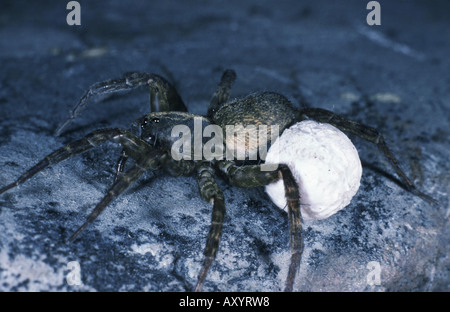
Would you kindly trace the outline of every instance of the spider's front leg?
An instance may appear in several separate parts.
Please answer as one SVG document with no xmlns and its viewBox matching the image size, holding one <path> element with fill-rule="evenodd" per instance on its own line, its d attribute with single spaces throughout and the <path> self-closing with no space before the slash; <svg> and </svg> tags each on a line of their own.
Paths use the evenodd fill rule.
<svg viewBox="0 0 450 312">
<path fill-rule="evenodd" d="M 285 285 L 285 291 L 292 291 L 296 274 L 300 265 L 301 257 L 303 250 L 303 244 L 301 232 L 302 230 L 302 224 L 300 206 L 300 198 L 299 189 L 290 169 L 285 164 L 279 164 L 276 169 L 269 171 L 265 169 L 263 170 L 261 165 L 237 166 L 231 161 L 221 161 L 216 164 L 218 168 L 227 178 L 230 184 L 243 188 L 264 186 L 282 179 L 285 189 L 285 195 L 287 202 L 288 209 L 291 255 L 291 261 Z"/>
<path fill-rule="evenodd" d="M 381 151 L 391 164 L 395 171 L 402 181 L 407 190 L 413 194 L 434 205 L 439 205 L 439 202 L 428 195 L 418 190 L 412 181 L 409 179 L 401 168 L 398 161 L 388 147 L 383 137 L 378 130 L 335 114 L 333 112 L 319 108 L 307 108 L 299 111 L 298 119 L 302 120 L 310 118 L 319 122 L 328 123 L 343 131 L 352 133 L 363 139 L 376 144 Z"/>
<path fill-rule="evenodd" d="M 123 78 L 109 80 L 97 83 L 91 86 L 84 94 L 71 112 L 69 117 L 57 128 L 55 133 L 58 137 L 64 128 L 81 113 L 82 109 L 86 106 L 90 98 L 94 96 L 101 95 L 110 94 L 136 88 L 141 86 L 146 85 L 150 88 L 150 108 L 152 112 L 159 111 L 187 111 L 186 107 L 174 87 L 164 78 L 155 74 L 134 72 L 125 74 Z M 158 94 L 158 101 L 156 101 L 156 97 Z"/>
<path fill-rule="evenodd" d="M 187 111 L 187 109 L 178 93 L 173 85 L 168 82 L 165 78 L 155 74 L 136 72 L 124 74 L 123 78 L 109 80 L 97 83 L 93 85 L 86 91 L 72 111 L 70 115 L 56 130 L 55 135 L 59 136 L 63 130 L 72 120 L 76 118 L 87 105 L 90 98 L 94 96 L 116 93 L 122 91 L 136 88 L 145 85 L 149 86 L 150 92 L 150 111 L 154 112 L 161 111 Z M 114 179 L 115 182 L 122 173 L 129 156 L 124 149 L 120 157 L 117 162 L 116 169 L 116 173 Z M 133 124 L 133 127 L 137 125 Z"/>
<path fill-rule="evenodd" d="M 157 167 L 162 152 L 153 149 L 149 144 L 128 131 L 120 129 L 102 129 L 93 132 L 84 137 L 84 138 L 69 144 L 55 151 L 47 156 L 37 164 L 23 174 L 14 182 L 0 189 L 0 194 L 10 189 L 23 183 L 37 173 L 50 166 L 84 152 L 109 140 L 113 140 L 121 144 L 126 153 L 137 161 L 132 168 L 124 175 L 118 178 L 110 189 L 107 194 L 92 212 L 85 223 L 70 237 L 70 241 L 74 240 L 79 233 L 102 212 L 107 205 L 122 192 L 133 182 L 147 170 Z"/>
<path fill-rule="evenodd" d="M 210 228 L 204 252 L 204 259 L 195 289 L 195 291 L 200 291 L 210 268 L 216 256 L 219 246 L 220 239 L 222 231 L 225 213 L 225 206 L 224 197 L 214 178 L 214 171 L 209 162 L 205 162 L 200 164 L 197 171 L 197 178 L 200 194 L 203 199 L 213 204 L 213 208 Z"/>
</svg>

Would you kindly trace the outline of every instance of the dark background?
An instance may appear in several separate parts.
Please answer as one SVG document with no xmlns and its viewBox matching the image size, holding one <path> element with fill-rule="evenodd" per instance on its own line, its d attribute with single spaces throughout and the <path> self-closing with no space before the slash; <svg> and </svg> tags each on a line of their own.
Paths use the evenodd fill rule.
<svg viewBox="0 0 450 312">
<path fill-rule="evenodd" d="M 235 68 L 238 77 L 232 92 L 234 98 L 262 89 L 283 93 L 297 106 L 322 107 L 375 127 L 383 133 L 405 171 L 421 189 L 442 203 L 436 208 L 404 190 L 395 174 L 375 146 L 353 137 L 364 166 L 360 190 L 347 208 L 325 221 L 304 222 L 305 251 L 294 289 L 302 291 L 449 291 L 449 150 L 450 68 L 449 23 L 450 1 L 381 1 L 381 26 L 367 26 L 367 1 L 233 1 L 81 1 L 81 26 L 67 26 L 67 1 L 2 1 L 0 17 L 0 186 L 12 182 L 23 172 L 52 151 L 98 128 L 107 127 L 127 128 L 134 119 L 148 112 L 148 90 L 144 88 L 92 102 L 80 117 L 58 138 L 52 134 L 89 85 L 133 71 L 153 72 L 164 76 L 174 83 L 191 112 L 204 114 L 224 68 Z M 96 221 L 71 245 L 65 240 L 80 225 L 111 184 L 120 148 L 109 143 L 44 171 L 23 185 L 0 196 L 0 291 L 183 291 L 192 289 L 201 265 L 203 250 L 209 226 L 211 206 L 199 198 L 195 178 L 174 178 L 158 173 L 148 173 L 108 207 Z M 263 189 L 236 189 L 220 181 L 226 197 L 227 213 L 221 246 L 204 288 L 208 291 L 280 291 L 283 287 L 289 261 L 288 217 L 272 204 Z M 78 260 L 83 285 L 69 286 L 66 279 L 72 271 L 66 264 Z M 381 267 L 380 285 L 369 285 L 370 261 L 377 261 Z"/>
</svg>

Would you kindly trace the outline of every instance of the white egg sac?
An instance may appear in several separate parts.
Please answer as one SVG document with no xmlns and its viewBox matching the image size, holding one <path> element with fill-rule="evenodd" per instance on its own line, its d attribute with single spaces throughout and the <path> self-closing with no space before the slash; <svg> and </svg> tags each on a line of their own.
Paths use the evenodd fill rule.
<svg viewBox="0 0 450 312">
<path fill-rule="evenodd" d="M 348 205 L 360 186 L 360 181 L 362 173 L 362 168 L 358 153 L 355 147 L 347 136 L 332 125 L 308 120 L 297 123 L 284 131 L 280 137 L 276 140 L 267 153 L 265 162 L 269 164 L 286 164 L 291 170 L 299 187 L 302 218 L 306 220 L 318 220 L 327 218 Z M 266 191 L 274 203 L 281 209 L 287 209 L 283 182 L 281 180 L 266 186 Z"/>
</svg>

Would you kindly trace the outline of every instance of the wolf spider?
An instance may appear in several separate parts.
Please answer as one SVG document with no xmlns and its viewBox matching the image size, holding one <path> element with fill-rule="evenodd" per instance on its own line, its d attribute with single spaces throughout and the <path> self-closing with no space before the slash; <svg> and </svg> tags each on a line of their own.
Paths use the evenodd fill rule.
<svg viewBox="0 0 450 312">
<path fill-rule="evenodd" d="M 212 98 L 206 117 L 188 113 L 186 107 L 174 87 L 165 79 L 158 75 L 138 72 L 125 74 L 123 78 L 110 80 L 94 84 L 86 91 L 72 111 L 70 117 L 60 125 L 56 132 L 57 136 L 79 114 L 93 96 L 108 94 L 147 85 L 150 90 L 150 113 L 136 120 L 130 130 L 114 128 L 95 130 L 79 140 L 69 144 L 53 152 L 23 174 L 14 182 L 0 189 L 0 194 L 24 182 L 47 167 L 84 152 L 109 140 L 119 143 L 123 149 L 117 164 L 114 182 L 107 193 L 90 214 L 85 222 L 70 236 L 69 241 L 73 241 L 105 208 L 114 199 L 146 171 L 161 169 L 174 176 L 196 174 L 200 194 L 203 199 L 212 203 L 212 215 L 210 228 L 204 251 L 204 259 L 194 291 L 200 291 L 218 250 L 224 221 L 225 209 L 224 197 L 215 179 L 216 171 L 232 185 L 240 187 L 257 187 L 266 185 L 282 179 L 284 183 L 285 195 L 287 199 L 291 254 L 290 266 L 285 284 L 285 291 L 292 291 L 295 277 L 299 267 L 303 248 L 301 232 L 302 228 L 298 186 L 289 168 L 283 164 L 270 171 L 261 170 L 261 158 L 255 163 L 243 163 L 230 159 L 194 160 L 173 160 L 170 151 L 175 139 L 171 134 L 171 129 L 176 125 L 187 125 L 192 130 L 194 117 L 201 118 L 203 128 L 207 125 L 213 124 L 221 126 L 242 124 L 269 125 L 279 125 L 280 132 L 296 122 L 308 119 L 331 124 L 340 129 L 354 134 L 377 145 L 390 162 L 408 191 L 434 204 L 433 199 L 419 191 L 400 168 L 397 160 L 389 150 L 383 138 L 378 131 L 372 128 L 336 115 L 329 111 L 318 108 L 295 109 L 284 96 L 271 92 L 257 93 L 229 101 L 231 88 L 236 78 L 234 70 L 226 70 L 223 75 Z M 129 157 L 134 158 L 134 163 L 129 170 L 124 173 L 124 167 Z"/>
</svg>

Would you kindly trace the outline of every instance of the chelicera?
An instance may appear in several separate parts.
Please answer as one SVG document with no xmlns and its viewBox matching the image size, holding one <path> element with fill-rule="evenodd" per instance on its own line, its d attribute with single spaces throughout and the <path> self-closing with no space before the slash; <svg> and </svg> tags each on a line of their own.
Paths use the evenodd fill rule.
<svg viewBox="0 0 450 312">
<path fill-rule="evenodd" d="M 93 96 L 112 93 L 147 85 L 150 89 L 150 113 L 138 119 L 130 131 L 117 128 L 101 129 L 90 133 L 83 138 L 67 145 L 53 152 L 23 174 L 14 182 L 0 189 L 0 194 L 24 182 L 47 167 L 84 152 L 107 141 L 112 140 L 120 144 L 123 150 L 118 161 L 113 185 L 88 217 L 84 224 L 70 236 L 69 241 L 73 241 L 106 207 L 115 198 L 146 171 L 161 169 L 173 176 L 184 176 L 196 175 L 201 197 L 212 204 L 211 224 L 204 251 L 204 258 L 195 289 L 200 291 L 218 251 L 225 215 L 225 206 L 224 197 L 216 181 L 216 174 L 222 176 L 232 185 L 239 187 L 258 187 L 282 180 L 284 185 L 289 223 L 291 255 L 290 265 L 285 284 L 285 291 L 292 291 L 296 274 L 298 270 L 303 249 L 301 212 L 298 186 L 288 166 L 280 164 L 272 170 L 260 170 L 263 162 L 259 155 L 255 161 L 241 161 L 230 159 L 185 159 L 175 160 L 171 154 L 171 147 L 178 138 L 172 136 L 172 128 L 177 125 L 187 126 L 194 133 L 194 120 L 200 120 L 202 128 L 212 125 L 217 125 L 224 128 L 228 125 L 277 125 L 280 132 L 297 122 L 310 119 L 324 123 L 328 123 L 339 129 L 356 135 L 375 144 L 387 158 L 408 191 L 434 204 L 433 199 L 419 191 L 401 169 L 397 160 L 388 148 L 383 138 L 377 130 L 337 115 L 329 111 L 318 108 L 310 108 L 296 109 L 285 96 L 272 92 L 255 93 L 242 98 L 230 100 L 231 88 L 236 78 L 234 70 L 225 70 L 213 96 L 206 116 L 190 114 L 174 87 L 164 78 L 156 74 L 140 73 L 125 74 L 123 78 L 96 83 L 87 90 L 73 110 L 70 116 L 56 131 L 57 136 L 79 114 Z M 130 157 L 135 162 L 125 171 L 125 166 Z"/>
</svg>

